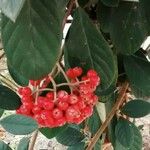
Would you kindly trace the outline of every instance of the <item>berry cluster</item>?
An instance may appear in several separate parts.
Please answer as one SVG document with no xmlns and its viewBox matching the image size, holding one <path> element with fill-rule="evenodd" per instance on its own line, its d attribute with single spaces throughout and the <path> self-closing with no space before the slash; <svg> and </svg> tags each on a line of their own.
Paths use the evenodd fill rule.
<svg viewBox="0 0 150 150">
<path fill-rule="evenodd" d="M 39 91 L 38 94 L 34 91 L 35 87 L 39 86 L 39 88 L 44 90 L 44 89 L 51 80 L 51 78 L 47 77 L 43 80 L 35 81 L 30 81 L 30 86 L 21 88 L 19 88 L 18 92 L 21 97 L 22 104 L 18 110 L 16 110 L 17 113 L 29 116 L 33 118 L 38 122 L 40 126 L 49 127 L 55 127 L 62 126 L 67 123 L 72 123 L 79 124 L 88 117 L 92 115 L 93 111 L 93 107 L 96 103 L 98 101 L 98 97 L 94 94 L 94 92 L 99 84 L 100 83 L 100 79 L 97 73 L 93 70 L 89 70 L 86 75 L 87 76 L 82 76 L 83 72 L 81 67 L 77 67 L 67 70 L 66 74 L 70 81 L 70 83 L 64 83 L 66 84 L 70 87 L 71 91 L 69 94 L 66 90 L 53 91 L 49 91 L 45 96 L 41 96 Z"/>
</svg>

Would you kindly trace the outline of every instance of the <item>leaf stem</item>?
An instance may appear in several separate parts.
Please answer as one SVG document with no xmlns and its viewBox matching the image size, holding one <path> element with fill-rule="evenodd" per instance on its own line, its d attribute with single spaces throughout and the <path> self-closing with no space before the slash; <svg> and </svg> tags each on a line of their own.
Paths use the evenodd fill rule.
<svg viewBox="0 0 150 150">
<path fill-rule="evenodd" d="M 121 90 L 115 104 L 112 109 L 111 111 L 107 116 L 107 118 L 101 126 L 97 132 L 91 140 L 86 150 L 92 150 L 94 146 L 98 140 L 99 138 L 107 127 L 109 123 L 112 119 L 113 117 L 116 113 L 119 108 L 123 103 L 125 99 L 124 98 L 127 90 L 129 86 L 129 83 L 127 82 L 125 82 L 122 86 Z"/>
<path fill-rule="evenodd" d="M 34 132 L 29 145 L 29 149 L 27 150 L 33 150 L 34 148 L 35 143 L 38 136 L 38 130 L 37 130 Z"/>
</svg>

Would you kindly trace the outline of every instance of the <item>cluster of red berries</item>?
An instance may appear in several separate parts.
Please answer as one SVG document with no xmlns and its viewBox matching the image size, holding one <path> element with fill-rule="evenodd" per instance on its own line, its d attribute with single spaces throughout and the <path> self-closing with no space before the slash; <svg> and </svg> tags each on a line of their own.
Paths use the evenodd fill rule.
<svg viewBox="0 0 150 150">
<path fill-rule="evenodd" d="M 94 92 L 99 84 L 100 83 L 100 79 L 96 71 L 92 70 L 89 70 L 86 75 L 87 76 L 82 76 L 82 68 L 78 67 L 77 67 L 67 70 L 66 74 L 70 80 L 70 84 L 67 86 L 70 86 L 71 90 L 70 94 L 64 90 L 60 90 L 55 93 L 52 91 L 48 92 L 45 96 L 36 95 L 34 91 L 35 86 L 39 86 L 40 84 L 40 88 L 45 88 L 50 81 L 51 79 L 47 77 L 43 80 L 35 81 L 30 81 L 30 85 L 33 85 L 29 87 L 27 87 L 19 88 L 18 92 L 21 97 L 22 104 L 18 110 L 15 111 L 18 112 L 16 113 L 25 115 L 30 116 L 36 120 L 39 124 L 40 126 L 49 127 L 55 127 L 62 126 L 67 123 L 72 123 L 79 124 L 88 117 L 92 116 L 93 110 L 93 106 L 97 103 L 98 99 L 98 98 L 94 93 Z"/>
</svg>

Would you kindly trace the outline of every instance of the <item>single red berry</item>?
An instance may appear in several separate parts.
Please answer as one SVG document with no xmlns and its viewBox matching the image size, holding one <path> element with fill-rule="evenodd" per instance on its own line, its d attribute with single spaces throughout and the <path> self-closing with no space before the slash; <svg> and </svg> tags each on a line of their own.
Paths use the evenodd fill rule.
<svg viewBox="0 0 150 150">
<path fill-rule="evenodd" d="M 21 95 L 22 95 L 23 88 L 21 87 L 19 88 L 18 89 L 18 94 Z"/>
<path fill-rule="evenodd" d="M 85 117 L 90 117 L 91 116 L 93 112 L 93 108 L 89 106 L 88 106 L 83 109 L 83 113 Z"/>
<path fill-rule="evenodd" d="M 59 92 L 58 90 L 57 97 L 59 100 L 67 101 L 69 97 L 68 93 L 66 91 L 62 90 L 60 90 Z"/>
<path fill-rule="evenodd" d="M 78 77 L 81 76 L 81 75 L 83 71 L 81 67 L 74 67 L 73 70 L 74 76 Z"/>
<path fill-rule="evenodd" d="M 93 77 L 98 76 L 97 72 L 95 70 L 91 69 L 89 71 L 88 69 L 87 76 L 88 77 Z"/>
<path fill-rule="evenodd" d="M 68 100 L 70 104 L 74 104 L 78 102 L 79 100 L 78 96 L 74 95 L 76 94 L 72 94 L 70 95 Z"/>
<path fill-rule="evenodd" d="M 21 105 L 20 110 L 21 114 L 28 115 L 31 113 L 31 109 L 28 107 L 24 105 Z"/>
<path fill-rule="evenodd" d="M 38 104 L 42 106 L 43 103 L 45 99 L 46 98 L 42 96 L 38 96 L 37 101 Z"/>
<path fill-rule="evenodd" d="M 55 123 L 56 126 L 62 126 L 66 124 L 66 118 L 64 117 L 61 118 L 56 120 Z"/>
<path fill-rule="evenodd" d="M 84 118 L 85 117 L 80 116 L 80 117 L 74 119 L 74 123 L 79 124 L 83 122 Z"/>
<path fill-rule="evenodd" d="M 39 124 L 44 126 L 45 125 L 44 121 L 41 117 L 41 114 L 39 112 L 38 114 L 34 114 L 33 118 L 39 123 Z"/>
<path fill-rule="evenodd" d="M 42 111 L 41 106 L 37 104 L 38 105 L 34 105 L 32 109 L 32 112 L 35 114 L 40 113 Z"/>
<path fill-rule="evenodd" d="M 80 117 L 80 111 L 74 107 L 73 106 L 69 106 L 66 111 L 66 117 L 67 121 L 70 121 L 68 122 L 73 121 L 74 118 L 76 118 Z"/>
<path fill-rule="evenodd" d="M 97 76 L 93 77 L 88 78 L 90 79 L 90 84 L 94 86 L 98 86 L 100 83 L 100 78 Z"/>
<path fill-rule="evenodd" d="M 52 117 L 52 112 L 48 110 L 45 110 L 41 111 L 40 115 L 41 113 L 41 118 L 44 120 L 46 120 L 51 117 Z"/>
<path fill-rule="evenodd" d="M 66 73 L 67 76 L 72 79 L 76 78 L 76 74 L 75 76 L 73 69 L 71 68 L 67 70 Z"/>
<path fill-rule="evenodd" d="M 60 102 L 59 100 L 57 105 L 60 110 L 66 110 L 68 108 L 69 104 L 67 102 L 63 101 L 60 100 Z"/>
<path fill-rule="evenodd" d="M 50 100 L 46 99 L 44 100 L 42 105 L 45 110 L 52 110 L 54 107 L 54 102 L 52 101 L 48 101 Z"/>
<path fill-rule="evenodd" d="M 23 96 L 24 95 L 31 95 L 32 94 L 32 90 L 28 87 L 25 87 L 21 90 Z"/>
<path fill-rule="evenodd" d="M 31 110 L 33 107 L 33 103 L 31 102 L 23 102 L 23 106 L 27 107 L 26 108 Z"/>
<path fill-rule="evenodd" d="M 46 95 L 46 97 L 50 100 L 54 100 L 54 92 L 48 92 Z"/>
<path fill-rule="evenodd" d="M 78 104 L 79 109 L 84 109 L 86 106 L 85 102 L 83 100 L 79 100 L 81 101 L 78 101 L 77 106 Z"/>
<path fill-rule="evenodd" d="M 61 109 L 55 108 L 52 112 L 53 118 L 58 119 L 62 118 L 63 116 L 63 111 L 59 110 Z"/>
</svg>

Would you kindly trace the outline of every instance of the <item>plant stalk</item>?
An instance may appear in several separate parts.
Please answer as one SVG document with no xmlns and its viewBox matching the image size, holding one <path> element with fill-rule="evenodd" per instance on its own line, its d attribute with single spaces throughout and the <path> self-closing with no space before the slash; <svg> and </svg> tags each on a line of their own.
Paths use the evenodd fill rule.
<svg viewBox="0 0 150 150">
<path fill-rule="evenodd" d="M 111 111 L 107 116 L 106 118 L 107 118 L 101 126 L 97 132 L 91 140 L 86 150 L 92 150 L 94 146 L 98 140 L 99 138 L 107 127 L 110 122 L 111 121 L 113 117 L 116 113 L 119 108 L 123 103 L 125 99 L 125 97 L 124 99 L 127 90 L 129 86 L 129 84 L 130 83 L 126 82 L 122 85 L 122 88 L 116 101 L 116 102 Z"/>
<path fill-rule="evenodd" d="M 34 145 L 35 147 L 36 140 L 38 136 L 38 130 L 36 130 L 33 134 L 33 135 L 30 142 L 28 150 L 34 150 Z"/>
</svg>

